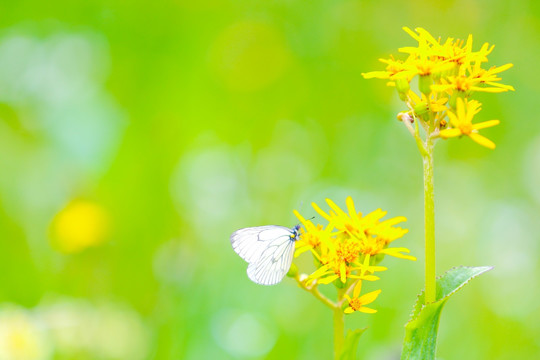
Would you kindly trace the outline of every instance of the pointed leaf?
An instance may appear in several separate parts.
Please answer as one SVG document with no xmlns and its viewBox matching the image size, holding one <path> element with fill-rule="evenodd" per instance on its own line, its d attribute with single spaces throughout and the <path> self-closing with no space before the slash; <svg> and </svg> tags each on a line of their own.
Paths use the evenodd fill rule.
<svg viewBox="0 0 540 360">
<path fill-rule="evenodd" d="M 424 291 L 419 295 L 412 312 L 410 321 L 405 326 L 406 331 L 401 358 L 403 360 L 431 360 L 435 359 L 435 355 L 437 335 L 439 320 L 442 309 L 448 299 L 471 280 L 479 275 L 492 269 L 492 267 L 486 266 L 481 267 L 458 267 L 451 269 L 437 279 L 436 301 L 426 305 L 424 303 L 425 296 Z"/>
<path fill-rule="evenodd" d="M 356 360 L 357 347 L 360 336 L 367 330 L 367 326 L 366 328 L 353 330 L 348 330 L 344 343 L 343 351 L 340 357 L 340 360 Z"/>
</svg>

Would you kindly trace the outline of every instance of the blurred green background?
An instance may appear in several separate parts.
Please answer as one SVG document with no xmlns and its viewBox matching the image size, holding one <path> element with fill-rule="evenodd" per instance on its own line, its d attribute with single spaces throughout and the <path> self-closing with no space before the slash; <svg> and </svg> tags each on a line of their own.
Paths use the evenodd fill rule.
<svg viewBox="0 0 540 360">
<path fill-rule="evenodd" d="M 533 105 L 539 101 L 540 5 L 534 1 L 230 1 L 226 0 L 146 2 L 0 1 L 0 359 L 329 359 L 332 355 L 331 313 L 289 279 L 274 287 L 257 286 L 246 278 L 246 264 L 232 251 L 228 237 L 237 228 L 267 224 L 296 225 L 293 208 L 307 216 L 317 215 L 309 203 L 329 197 L 341 205 L 350 194 L 360 211 L 387 210 L 390 216 L 406 215 L 410 232 L 395 245 L 408 247 L 419 262 L 385 258 L 389 270 L 371 288 L 382 288 L 375 315 L 355 314 L 346 318 L 347 328 L 370 327 L 360 341 L 359 356 L 366 359 L 398 359 L 409 311 L 423 284 L 423 212 L 421 159 L 411 138 L 395 117 L 403 108 L 394 91 L 379 80 L 363 80 L 360 73 L 384 68 L 376 59 L 396 52 L 397 48 L 415 43 L 400 27 L 424 27 L 436 36 L 465 38 L 472 32 L 477 50 L 484 42 L 496 44 L 488 65 L 516 64 L 501 81 L 517 88 L 515 93 L 479 95 L 484 107 L 477 120 L 501 119 L 502 124 L 483 133 L 496 142 L 497 150 L 490 151 L 466 139 L 439 142 L 436 151 L 437 272 L 459 265 L 495 265 L 494 270 L 475 281 L 448 303 L 440 321 L 439 359 L 531 359 L 540 357 L 539 249 L 540 215 L 540 122 Z"/>
</svg>

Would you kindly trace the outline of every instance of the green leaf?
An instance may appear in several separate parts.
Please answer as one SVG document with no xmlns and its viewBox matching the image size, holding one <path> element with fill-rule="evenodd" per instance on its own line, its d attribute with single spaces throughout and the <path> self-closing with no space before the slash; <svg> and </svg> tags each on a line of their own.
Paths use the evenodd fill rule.
<svg viewBox="0 0 540 360">
<path fill-rule="evenodd" d="M 405 326 L 406 331 L 401 358 L 403 360 L 431 360 L 435 359 L 435 353 L 439 320 L 442 309 L 448 299 L 471 280 L 479 275 L 492 269 L 492 267 L 486 266 L 481 267 L 458 267 L 451 269 L 437 279 L 436 286 L 436 301 L 425 306 L 424 301 L 425 296 L 424 291 L 419 295 L 412 312 L 410 321 Z"/>
<path fill-rule="evenodd" d="M 347 331 L 346 337 L 344 342 L 343 351 L 340 357 L 340 360 L 356 360 L 357 347 L 360 337 L 367 329 L 367 327 L 362 329 L 350 330 Z"/>
</svg>

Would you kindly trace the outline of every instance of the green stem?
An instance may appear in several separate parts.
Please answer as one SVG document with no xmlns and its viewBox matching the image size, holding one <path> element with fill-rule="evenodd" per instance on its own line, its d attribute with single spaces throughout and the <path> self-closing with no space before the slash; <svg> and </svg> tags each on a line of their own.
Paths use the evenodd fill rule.
<svg viewBox="0 0 540 360">
<path fill-rule="evenodd" d="M 427 135 L 425 150 L 423 157 L 424 187 L 424 204 L 425 226 L 425 304 L 430 303 L 435 301 L 436 295 L 435 258 L 435 229 L 434 194 L 434 182 L 433 159 L 433 140 Z"/>
<path fill-rule="evenodd" d="M 342 305 L 344 300 L 344 295 L 351 287 L 340 289 L 338 289 L 337 299 L 336 303 L 324 296 L 318 289 L 316 283 L 312 283 L 311 285 L 307 285 L 303 280 L 302 282 L 297 274 L 295 278 L 300 287 L 309 292 L 327 306 L 331 308 L 333 312 L 334 334 L 334 355 L 336 360 L 340 358 L 343 351 L 344 337 L 344 314 L 342 309 Z"/>
<path fill-rule="evenodd" d="M 344 337 L 344 314 L 341 306 L 336 306 L 333 311 L 334 312 L 333 316 L 334 330 L 334 358 L 337 360 L 340 358 L 343 351 Z M 344 291 L 340 291 L 343 289 L 338 289 L 338 304 L 340 304 L 343 296 Z"/>
</svg>

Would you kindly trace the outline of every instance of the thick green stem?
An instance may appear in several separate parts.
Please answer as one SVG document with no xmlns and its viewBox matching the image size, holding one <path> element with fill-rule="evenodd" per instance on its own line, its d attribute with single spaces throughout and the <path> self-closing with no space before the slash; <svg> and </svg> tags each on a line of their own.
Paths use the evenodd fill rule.
<svg viewBox="0 0 540 360">
<path fill-rule="evenodd" d="M 436 294 L 435 257 L 435 229 L 434 194 L 434 182 L 433 159 L 433 140 L 428 136 L 426 141 L 425 152 L 423 156 L 424 188 L 424 204 L 425 226 L 425 304 L 430 303 L 435 301 Z"/>
<path fill-rule="evenodd" d="M 333 313 L 334 333 L 334 358 L 337 360 L 340 358 L 343 351 L 344 335 L 344 314 L 342 309 L 338 306 L 333 310 L 334 314 Z"/>
</svg>

